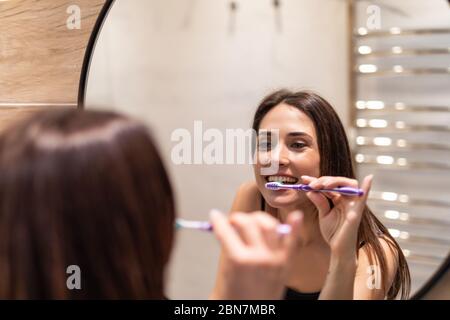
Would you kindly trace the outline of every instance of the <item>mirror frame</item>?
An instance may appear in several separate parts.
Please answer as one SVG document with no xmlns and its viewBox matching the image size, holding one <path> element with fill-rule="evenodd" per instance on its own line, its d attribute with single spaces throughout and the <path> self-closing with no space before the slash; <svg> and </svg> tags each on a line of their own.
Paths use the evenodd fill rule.
<svg viewBox="0 0 450 320">
<path fill-rule="evenodd" d="M 447 272 L 450 272 L 450 254 L 448 254 L 446 259 L 442 262 L 441 266 L 438 269 L 424 285 L 416 292 L 414 294 L 410 299 L 411 300 L 420 300 L 426 298 L 426 295 L 432 291 Z"/>
<path fill-rule="evenodd" d="M 100 12 L 91 34 L 86 48 L 82 66 L 79 84 L 78 96 L 77 109 L 84 109 L 86 94 L 88 77 L 91 63 L 96 44 L 101 31 L 104 24 L 115 0 L 106 0 L 105 4 Z"/>
</svg>

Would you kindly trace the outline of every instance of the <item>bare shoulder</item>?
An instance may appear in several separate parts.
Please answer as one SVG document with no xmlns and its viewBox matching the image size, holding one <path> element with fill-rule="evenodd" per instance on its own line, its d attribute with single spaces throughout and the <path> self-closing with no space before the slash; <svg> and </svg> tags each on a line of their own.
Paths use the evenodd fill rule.
<svg viewBox="0 0 450 320">
<path fill-rule="evenodd" d="M 239 187 L 238 192 L 248 196 L 250 195 L 254 195 L 259 194 L 259 190 L 255 181 L 249 181 L 242 183 Z"/>
<path fill-rule="evenodd" d="M 387 284 L 389 287 L 394 278 L 397 271 L 398 265 L 398 253 L 397 249 L 389 238 L 381 236 L 378 239 L 385 256 L 387 267 L 387 274 L 388 272 L 387 280 Z M 374 254 L 373 249 L 367 244 L 359 249 L 359 258 L 358 269 L 363 269 L 362 272 L 366 272 L 367 267 L 378 264 L 377 262 L 372 260 L 370 256 Z"/>
<path fill-rule="evenodd" d="M 378 239 L 385 256 L 386 266 L 387 266 L 386 275 L 382 275 L 380 268 L 377 268 L 378 263 L 376 257 L 375 259 L 373 249 L 367 244 L 359 249 L 358 261 L 358 265 L 356 273 L 354 289 L 354 299 L 371 299 L 385 299 L 387 293 L 383 289 L 391 287 L 396 275 L 398 267 L 398 254 L 397 249 L 388 238 L 380 237 Z M 385 281 L 384 286 L 382 282 L 383 278 Z"/>
<path fill-rule="evenodd" d="M 387 260 L 388 265 L 392 264 L 395 268 L 396 262 L 398 259 L 398 254 L 397 249 L 391 241 L 391 240 L 383 236 L 377 238 L 382 248 L 384 253 Z M 364 245 L 364 246 L 359 249 L 359 257 L 363 259 L 364 260 L 369 260 L 369 255 L 373 254 L 373 249 L 367 244 Z"/>
<path fill-rule="evenodd" d="M 235 196 L 231 210 L 233 212 L 237 211 L 244 212 L 250 212 L 254 211 L 259 210 L 260 200 L 260 194 L 259 190 L 255 181 L 249 181 L 240 185 Z"/>
</svg>

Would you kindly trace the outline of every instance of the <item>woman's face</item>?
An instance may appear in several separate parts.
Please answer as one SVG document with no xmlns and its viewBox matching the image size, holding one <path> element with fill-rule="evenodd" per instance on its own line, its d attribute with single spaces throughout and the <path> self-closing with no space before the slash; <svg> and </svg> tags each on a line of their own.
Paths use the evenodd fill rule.
<svg viewBox="0 0 450 320">
<path fill-rule="evenodd" d="M 286 104 L 281 103 L 272 109 L 265 115 L 260 124 L 257 147 L 257 158 L 254 167 L 255 176 L 258 187 L 264 198 L 271 207 L 278 208 L 282 208 L 301 207 L 309 202 L 304 192 L 300 192 L 295 190 L 270 190 L 265 188 L 266 182 L 278 181 L 287 184 L 293 184 L 302 183 L 301 176 L 306 175 L 316 177 L 320 176 L 320 158 L 315 129 L 313 122 L 308 116 L 296 108 Z M 263 132 L 267 131 L 273 134 L 274 130 L 278 130 L 278 142 L 274 146 L 271 142 L 275 139 L 271 139 Z M 269 167 L 275 169 L 267 172 Z"/>
</svg>

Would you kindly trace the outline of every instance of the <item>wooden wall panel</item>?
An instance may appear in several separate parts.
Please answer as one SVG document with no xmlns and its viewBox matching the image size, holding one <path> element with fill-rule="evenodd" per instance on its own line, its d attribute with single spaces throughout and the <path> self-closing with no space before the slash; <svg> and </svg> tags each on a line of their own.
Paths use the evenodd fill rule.
<svg viewBox="0 0 450 320">
<path fill-rule="evenodd" d="M 107 0 L 10 0 L 0 2 L 0 129 L 6 123 L 14 120 L 14 118 L 40 109 L 52 104 L 69 104 L 75 107 L 77 102 L 78 89 L 84 54 L 92 31 L 98 16 Z M 71 14 L 66 11 L 70 5 L 76 5 L 80 8 L 81 24 L 81 29 L 69 29 L 66 23 Z M 28 110 L 17 110 L 26 106 Z"/>
<path fill-rule="evenodd" d="M 14 107 L 8 107 L 0 108 L 0 133 L 2 132 L 10 126 L 13 126 L 16 121 L 20 121 L 26 117 L 31 115 L 35 112 L 47 109 L 55 108 L 51 106 L 38 105 L 40 106 L 26 107 L 27 108 Z M 65 107 L 58 107 L 60 109 Z"/>
</svg>

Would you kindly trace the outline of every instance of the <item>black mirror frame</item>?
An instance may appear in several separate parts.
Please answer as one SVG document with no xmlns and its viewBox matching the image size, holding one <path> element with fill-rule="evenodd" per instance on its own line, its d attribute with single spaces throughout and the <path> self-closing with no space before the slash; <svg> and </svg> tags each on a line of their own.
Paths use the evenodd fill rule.
<svg viewBox="0 0 450 320">
<path fill-rule="evenodd" d="M 110 10 L 115 0 L 106 0 L 105 4 L 100 12 L 93 29 L 91 34 L 86 48 L 81 71 L 79 85 L 77 107 L 79 109 L 84 109 L 86 92 L 87 87 L 87 83 L 91 61 L 99 35 Z"/>
</svg>

